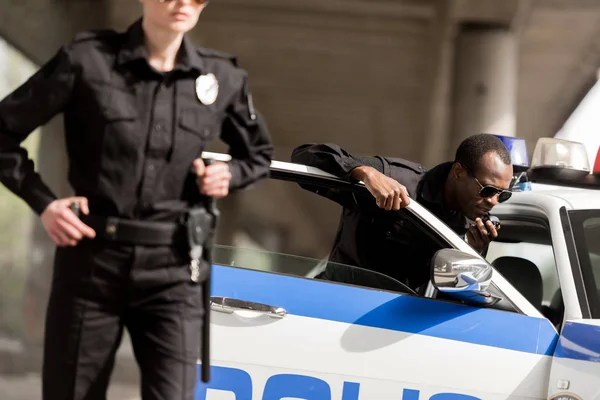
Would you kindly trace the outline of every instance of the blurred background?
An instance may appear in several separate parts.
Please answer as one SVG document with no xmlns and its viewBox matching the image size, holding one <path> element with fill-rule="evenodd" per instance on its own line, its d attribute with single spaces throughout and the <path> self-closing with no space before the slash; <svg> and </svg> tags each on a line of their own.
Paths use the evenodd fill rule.
<svg viewBox="0 0 600 400">
<path fill-rule="evenodd" d="M 588 0 L 213 0 L 203 13 L 199 25 L 191 34 L 194 43 L 234 54 L 248 72 L 256 106 L 266 118 L 276 147 L 276 160 L 289 161 L 292 148 L 306 142 L 334 142 L 356 154 L 393 156 L 411 159 L 429 167 L 451 158 L 458 143 L 471 134 L 483 132 L 526 138 L 530 156 L 538 137 L 560 137 L 586 143 L 592 164 L 600 141 L 600 87 L 598 83 L 600 60 L 600 1 Z M 23 352 L 40 346 L 54 248 L 37 219 L 24 203 L 0 186 L 0 400 L 15 400 L 39 398 L 39 351 Z M 250 191 L 235 194 L 218 203 L 224 217 L 218 237 L 221 244 L 293 254 L 319 259 L 327 257 L 336 230 L 340 207 L 292 184 L 267 181 Z M 80 30 L 96 28 L 124 29 L 140 16 L 141 8 L 136 0 L 0 0 L 0 99 L 19 86 Z M 61 115 L 36 131 L 24 142 L 45 181 L 62 197 L 71 194 L 67 181 Z M 111 387 L 114 399 L 137 399 L 134 365 L 120 360 L 114 377 L 125 384 Z M 228 151 L 221 143 L 214 143 L 209 150 Z"/>
</svg>

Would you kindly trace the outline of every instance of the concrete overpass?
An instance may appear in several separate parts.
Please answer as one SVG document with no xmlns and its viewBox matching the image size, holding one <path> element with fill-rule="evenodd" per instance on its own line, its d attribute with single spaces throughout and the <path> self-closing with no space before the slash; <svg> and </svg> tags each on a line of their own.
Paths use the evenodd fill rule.
<svg viewBox="0 0 600 400">
<path fill-rule="evenodd" d="M 457 143 L 466 136 L 482 131 L 527 138 L 530 153 L 537 138 L 554 135 L 595 80 L 600 60 L 600 3 L 592 0 L 305 0 L 214 0 L 206 10 L 193 36 L 196 43 L 234 53 L 250 74 L 256 105 L 268 119 L 279 160 L 288 160 L 292 147 L 308 141 L 333 141 L 356 153 L 393 155 L 412 159 L 430 166 L 450 157 Z M 337 207 L 300 191 L 291 196 L 287 190 L 266 185 L 261 190 L 233 197 L 221 203 L 231 227 L 243 225 L 253 238 L 265 245 L 270 241 L 279 250 L 316 256 L 326 254 L 336 226 Z M 140 4 L 132 0 L 8 0 L 0 16 L 0 35 L 38 64 L 45 62 L 65 42 L 81 29 L 111 27 L 122 30 L 140 15 Z M 69 191 L 64 181 L 64 163 L 60 164 L 61 125 L 55 120 L 43 129 L 40 158 L 43 174 L 60 195 Z M 278 214 L 264 206 L 263 191 L 268 191 L 293 212 Z M 224 242 L 232 242 L 231 236 L 224 232 Z M 36 232 L 43 243 L 44 233 Z M 217 144 L 213 149 L 224 150 Z"/>
</svg>

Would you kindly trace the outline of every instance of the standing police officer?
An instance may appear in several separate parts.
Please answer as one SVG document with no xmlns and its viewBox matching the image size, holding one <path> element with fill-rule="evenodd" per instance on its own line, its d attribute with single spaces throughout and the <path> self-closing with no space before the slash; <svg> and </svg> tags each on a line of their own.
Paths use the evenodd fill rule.
<svg viewBox="0 0 600 400">
<path fill-rule="evenodd" d="M 141 391 L 143 400 L 192 399 L 197 376 L 197 361 L 203 311 L 200 281 L 207 276 L 191 269 L 184 221 L 191 207 L 203 196 L 222 197 L 267 176 L 273 150 L 266 127 L 252 107 L 246 72 L 237 66 L 233 57 L 212 50 L 195 48 L 184 34 L 195 26 L 207 0 L 142 0 L 144 15 L 123 34 L 108 30 L 82 33 L 64 47 L 29 80 L 0 103 L 0 181 L 38 213 L 49 236 L 58 245 L 46 321 L 43 375 L 43 400 L 104 399 L 123 328 L 127 327 L 141 372 Z M 62 111 L 64 116 L 70 183 L 77 196 L 58 200 L 36 172 L 21 143 L 32 131 Z M 206 165 L 198 158 L 206 144 L 218 136 L 231 147 L 232 162 Z M 81 206 L 81 219 L 70 208 L 77 202 Z"/>
</svg>

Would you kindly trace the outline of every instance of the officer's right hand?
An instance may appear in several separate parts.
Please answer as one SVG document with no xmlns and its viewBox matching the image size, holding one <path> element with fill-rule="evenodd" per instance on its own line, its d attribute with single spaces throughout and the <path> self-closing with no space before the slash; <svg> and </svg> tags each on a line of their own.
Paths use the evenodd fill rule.
<svg viewBox="0 0 600 400">
<path fill-rule="evenodd" d="M 373 168 L 366 166 L 354 168 L 351 174 L 352 177 L 363 182 L 371 194 L 375 197 L 377 206 L 386 210 L 398 210 L 409 205 L 410 201 L 406 188 L 398 182 Z"/>
<path fill-rule="evenodd" d="M 69 207 L 73 203 L 77 201 L 80 203 L 80 209 L 83 214 L 89 214 L 89 209 L 87 199 L 83 197 L 72 197 L 68 198 L 60 199 L 54 201 L 48 205 L 41 215 L 41 220 L 47 233 L 57 246 L 75 246 L 83 237 L 95 238 L 95 231 L 90 227 L 82 222 Z"/>
</svg>

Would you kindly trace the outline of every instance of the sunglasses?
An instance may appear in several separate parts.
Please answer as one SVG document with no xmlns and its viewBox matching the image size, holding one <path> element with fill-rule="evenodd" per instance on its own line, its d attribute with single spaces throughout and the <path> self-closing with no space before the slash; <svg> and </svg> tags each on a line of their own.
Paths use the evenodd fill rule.
<svg viewBox="0 0 600 400">
<path fill-rule="evenodd" d="M 194 0 L 197 5 L 202 5 L 206 6 L 209 2 L 209 0 Z M 178 0 L 158 0 L 159 3 L 170 3 Z"/>
<path fill-rule="evenodd" d="M 507 201 L 512 195 L 512 191 L 499 188 L 492 185 L 482 185 L 480 182 L 468 168 L 461 164 L 461 165 L 467 172 L 477 183 L 480 187 L 479 196 L 487 199 L 492 197 L 498 195 L 498 202 L 501 203 Z"/>
</svg>

